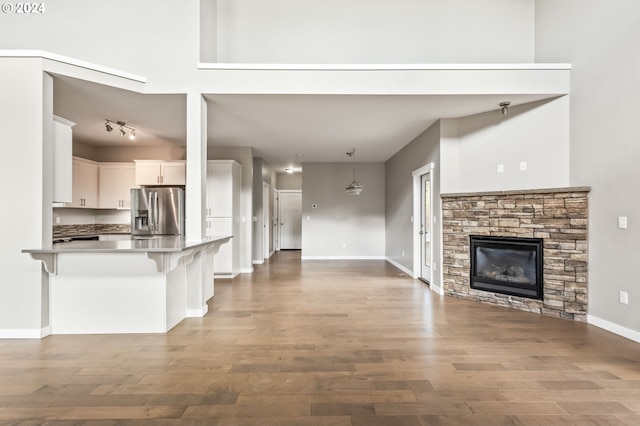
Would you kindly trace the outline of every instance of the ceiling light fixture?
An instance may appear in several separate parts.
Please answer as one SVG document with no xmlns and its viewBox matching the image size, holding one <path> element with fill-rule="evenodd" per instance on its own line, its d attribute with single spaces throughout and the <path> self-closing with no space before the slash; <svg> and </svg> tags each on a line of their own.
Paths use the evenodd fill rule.
<svg viewBox="0 0 640 426">
<path fill-rule="evenodd" d="M 510 106 L 510 102 L 508 101 L 503 101 L 505 102 L 501 102 L 499 105 L 501 108 L 501 114 L 503 115 L 507 115 L 508 113 L 508 107 Z"/>
<path fill-rule="evenodd" d="M 286 168 L 285 171 L 285 172 L 289 174 L 293 174 L 294 173 L 294 169 L 289 167 L 290 168 Z"/>
<path fill-rule="evenodd" d="M 105 119 L 105 128 L 107 132 L 112 132 L 113 128 L 112 124 L 119 126 L 119 131 L 120 135 L 124 137 L 128 135 L 130 140 L 134 141 L 136 137 L 136 130 L 131 127 L 126 125 L 125 121 L 114 121 L 109 119 Z M 126 133 L 128 129 L 129 133 Z"/>
<path fill-rule="evenodd" d="M 351 151 L 346 153 L 353 161 L 353 179 L 351 183 L 345 188 L 346 192 L 350 195 L 358 195 L 362 192 L 364 188 L 356 179 L 355 156 L 356 151 L 354 147 Z"/>
</svg>

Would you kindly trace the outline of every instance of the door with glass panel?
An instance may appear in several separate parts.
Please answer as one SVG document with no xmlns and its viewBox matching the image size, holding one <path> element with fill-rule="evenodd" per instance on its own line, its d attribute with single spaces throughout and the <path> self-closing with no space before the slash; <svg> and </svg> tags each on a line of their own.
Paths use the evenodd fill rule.
<svg viewBox="0 0 640 426">
<path fill-rule="evenodd" d="M 432 233 L 431 223 L 432 225 L 431 185 L 430 174 L 426 174 L 421 176 L 421 211 L 420 234 L 421 260 L 421 264 L 420 279 L 428 283 L 431 282 L 432 244 L 431 239 Z"/>
</svg>

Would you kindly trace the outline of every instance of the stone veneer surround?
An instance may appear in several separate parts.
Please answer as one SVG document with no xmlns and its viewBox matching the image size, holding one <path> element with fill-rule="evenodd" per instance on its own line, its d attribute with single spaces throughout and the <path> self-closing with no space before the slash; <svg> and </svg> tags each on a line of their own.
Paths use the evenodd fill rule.
<svg viewBox="0 0 640 426">
<path fill-rule="evenodd" d="M 588 187 L 450 194 L 442 194 L 443 258 L 443 287 L 446 295 L 479 301 L 546 315 L 586 322 L 588 295 L 587 266 L 588 208 Z M 469 235 L 506 236 L 543 239 L 544 255 L 543 280 L 544 300 L 537 300 L 471 289 L 469 283 L 470 264 L 469 251 Z"/>
</svg>

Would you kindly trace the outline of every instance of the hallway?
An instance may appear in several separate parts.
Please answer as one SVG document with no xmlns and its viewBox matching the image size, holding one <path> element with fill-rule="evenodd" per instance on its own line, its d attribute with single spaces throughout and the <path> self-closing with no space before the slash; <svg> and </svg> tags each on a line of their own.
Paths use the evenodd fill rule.
<svg viewBox="0 0 640 426">
<path fill-rule="evenodd" d="M 0 340 L 0 423 L 5 424 L 131 424 L 183 424 L 222 425 L 395 425 L 470 424 L 483 425 L 640 424 L 640 345 L 592 326 L 435 295 L 420 281 L 411 279 L 384 261 L 300 261 L 300 251 L 281 251 L 252 273 L 216 282 L 216 294 L 204 319 L 186 319 L 166 335 L 134 335 L 52 336 L 34 341 Z"/>
</svg>

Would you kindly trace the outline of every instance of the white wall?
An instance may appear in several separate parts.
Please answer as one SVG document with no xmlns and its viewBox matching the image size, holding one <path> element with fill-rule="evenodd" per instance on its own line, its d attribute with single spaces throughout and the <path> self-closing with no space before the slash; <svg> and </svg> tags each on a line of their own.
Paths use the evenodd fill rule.
<svg viewBox="0 0 640 426">
<path fill-rule="evenodd" d="M 441 156 L 442 166 L 442 193 L 548 188 L 569 186 L 569 97 L 561 97 L 554 100 L 537 102 L 511 107 L 507 115 L 501 115 L 498 110 L 454 120 L 443 120 Z M 527 171 L 520 171 L 520 162 L 527 162 Z M 505 172 L 499 174 L 496 167 L 502 163 Z"/>
<path fill-rule="evenodd" d="M 383 163 L 356 163 L 356 178 L 365 188 L 359 196 L 348 195 L 345 190 L 353 177 L 352 163 L 304 163 L 302 190 L 302 258 L 384 258 L 385 232 L 385 172 Z M 316 204 L 318 208 L 313 208 L 311 204 Z"/>
<path fill-rule="evenodd" d="M 536 5 L 536 61 L 566 61 L 572 63 L 571 94 L 571 185 L 592 186 L 589 201 L 589 307 L 590 320 L 640 341 L 640 286 L 637 269 L 640 235 L 640 199 L 637 186 L 640 181 L 640 169 L 637 164 L 640 153 L 640 121 L 637 116 L 640 103 L 640 63 L 638 53 L 640 49 L 640 2 L 633 0 L 612 0 L 605 2 L 593 0 L 537 0 Z M 629 228 L 625 230 L 617 228 L 618 216 L 628 216 Z M 619 304 L 619 291 L 626 291 L 629 296 L 629 305 Z"/>
<path fill-rule="evenodd" d="M 161 84 L 186 86 L 190 83 L 184 79 L 194 75 L 199 55 L 199 1 L 180 2 L 176 1 L 140 0 L 133 2 L 125 0 L 110 0 L 108 4 L 100 5 L 82 0 L 57 0 L 53 2 L 45 2 L 46 12 L 38 15 L 3 14 L 0 29 L 0 49 L 29 49 L 44 50 L 101 65 L 148 77 L 149 87 Z"/>
<path fill-rule="evenodd" d="M 386 184 L 386 257 L 409 271 L 414 271 L 413 258 L 413 246 L 414 236 L 412 219 L 413 215 L 413 179 L 412 172 L 430 163 L 434 163 L 435 167 L 433 174 L 439 175 L 440 165 L 440 122 L 437 122 L 410 143 L 385 163 Z M 440 215 L 440 189 L 438 184 L 439 180 L 432 176 L 433 212 L 437 219 L 437 224 L 441 224 Z M 433 255 L 433 262 L 440 266 L 441 258 L 440 233 L 434 228 L 432 232 Z M 435 280 L 434 285 L 439 286 L 439 281 Z"/>
<path fill-rule="evenodd" d="M 0 246 L 0 264 L 2 271 L 0 282 L 0 337 L 39 337 L 42 330 L 48 326 L 47 278 L 42 273 L 41 262 L 33 260 L 28 254 L 20 253 L 24 249 L 41 247 L 47 234 L 50 242 L 52 214 L 51 210 L 51 157 L 47 158 L 45 143 L 47 139 L 44 116 L 49 115 L 49 120 L 53 126 L 52 82 L 45 84 L 41 61 L 31 60 L 0 59 L 0 92 L 2 96 L 0 103 L 0 176 L 2 183 L 2 198 L 1 221 L 4 225 L 3 242 Z M 49 88 L 48 96 L 44 96 L 45 85 Z M 3 101 L 11 98 L 11 102 Z"/>
<path fill-rule="evenodd" d="M 294 63 L 423 63 L 532 62 L 533 56 L 534 0 L 337 0 L 218 0 L 217 62 Z M 211 44 L 207 39 L 202 45 Z"/>
<path fill-rule="evenodd" d="M 302 173 L 295 173 L 291 174 L 285 173 L 277 173 L 277 190 L 302 190 Z"/>
</svg>

